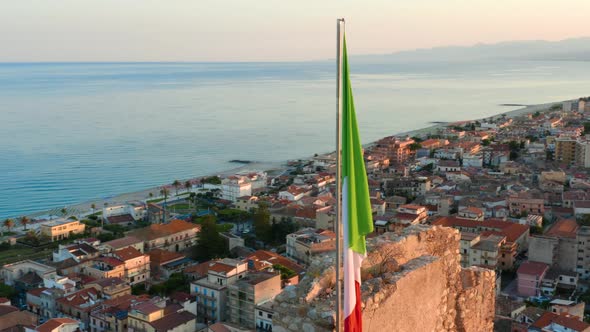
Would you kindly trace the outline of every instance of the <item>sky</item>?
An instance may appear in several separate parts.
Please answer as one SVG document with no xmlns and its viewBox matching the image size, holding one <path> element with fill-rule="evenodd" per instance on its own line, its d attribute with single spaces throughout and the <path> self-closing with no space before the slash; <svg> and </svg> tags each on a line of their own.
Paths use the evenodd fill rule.
<svg viewBox="0 0 590 332">
<path fill-rule="evenodd" d="M 0 62 L 91 61 L 302 61 L 335 58 L 336 17 L 345 17 L 349 54 L 380 54 L 412 49 L 518 40 L 556 40 L 588 36 L 588 14 L 590 10 L 590 1 L 583 0 L 320 0 L 2 0 L 0 12 Z"/>
</svg>

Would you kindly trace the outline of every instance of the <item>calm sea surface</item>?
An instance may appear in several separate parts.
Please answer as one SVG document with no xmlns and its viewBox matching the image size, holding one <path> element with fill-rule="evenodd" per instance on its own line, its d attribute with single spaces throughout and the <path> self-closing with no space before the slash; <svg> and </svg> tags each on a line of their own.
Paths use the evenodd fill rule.
<svg viewBox="0 0 590 332">
<path fill-rule="evenodd" d="M 299 63 L 132 63 L 0 64 L 0 218 L 20 215 L 168 183 L 175 179 L 204 175 L 235 167 L 229 160 L 279 161 L 333 150 L 334 141 L 335 83 L 333 62 Z M 383 136 L 426 126 L 431 121 L 447 121 L 479 118 L 511 110 L 497 105 L 503 103 L 535 104 L 568 99 L 588 94 L 590 63 L 578 62 L 541 61 L 515 62 L 379 64 L 357 63 L 352 60 L 351 68 L 356 107 L 363 140 L 369 142 Z"/>
</svg>

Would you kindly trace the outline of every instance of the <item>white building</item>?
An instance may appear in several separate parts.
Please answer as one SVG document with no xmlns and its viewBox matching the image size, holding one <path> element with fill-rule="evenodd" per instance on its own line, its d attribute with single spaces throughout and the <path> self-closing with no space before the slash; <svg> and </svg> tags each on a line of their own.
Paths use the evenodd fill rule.
<svg viewBox="0 0 590 332">
<path fill-rule="evenodd" d="M 0 271 L 0 276 L 3 280 L 5 284 L 9 286 L 13 286 L 14 282 L 26 274 L 30 272 L 36 273 L 40 278 L 50 278 L 56 275 L 56 268 L 49 266 L 30 260 L 26 260 L 18 262 L 4 265 Z"/>
<path fill-rule="evenodd" d="M 576 151 L 576 163 L 579 167 L 580 166 L 587 168 L 590 168 L 590 141 L 578 141 L 576 144 L 575 153 Z"/>
<path fill-rule="evenodd" d="M 221 192 L 222 190 L 222 198 L 230 201 L 235 202 L 238 197 L 251 196 L 252 192 L 252 183 L 246 177 L 242 176 L 230 176 L 222 181 Z"/>
<path fill-rule="evenodd" d="M 272 306 L 273 301 L 271 300 L 259 304 L 255 307 L 255 318 L 256 326 L 257 330 L 266 331 L 272 331 L 273 324 L 272 323 L 272 319 L 274 312 Z"/>
<path fill-rule="evenodd" d="M 481 168 L 483 165 L 483 158 L 481 154 L 477 154 L 473 155 L 469 154 L 464 154 L 463 157 L 463 166 L 466 167 L 474 167 Z"/>
</svg>

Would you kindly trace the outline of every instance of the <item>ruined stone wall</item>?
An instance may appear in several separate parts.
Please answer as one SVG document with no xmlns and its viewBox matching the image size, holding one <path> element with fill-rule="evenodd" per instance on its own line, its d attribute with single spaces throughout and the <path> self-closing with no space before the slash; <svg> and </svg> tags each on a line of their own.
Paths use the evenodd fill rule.
<svg viewBox="0 0 590 332">
<path fill-rule="evenodd" d="M 450 228 L 415 225 L 404 230 L 400 235 L 389 233 L 368 240 L 368 258 L 364 261 L 362 272 L 363 280 L 362 287 L 364 331 L 409 331 L 413 332 L 432 331 L 453 331 L 480 332 L 493 330 L 495 286 L 495 275 L 493 271 L 474 267 L 464 269 L 460 267 L 459 232 Z M 334 331 L 335 300 L 333 287 L 335 283 L 334 256 L 326 256 L 316 259 L 299 285 L 287 287 L 274 301 L 273 331 Z"/>
</svg>

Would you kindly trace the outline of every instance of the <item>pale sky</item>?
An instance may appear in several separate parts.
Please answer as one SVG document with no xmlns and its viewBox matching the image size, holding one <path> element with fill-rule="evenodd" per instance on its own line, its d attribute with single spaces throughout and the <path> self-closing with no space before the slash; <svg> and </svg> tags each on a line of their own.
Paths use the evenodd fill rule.
<svg viewBox="0 0 590 332">
<path fill-rule="evenodd" d="M 340 0 L 0 0 L 0 61 L 282 61 L 327 59 L 335 57 L 335 22 L 337 17 L 345 17 L 347 21 L 347 38 L 350 54 L 379 54 L 411 49 L 517 40 L 557 40 L 590 35 L 589 26 L 590 1 L 585 0 Z"/>
</svg>

